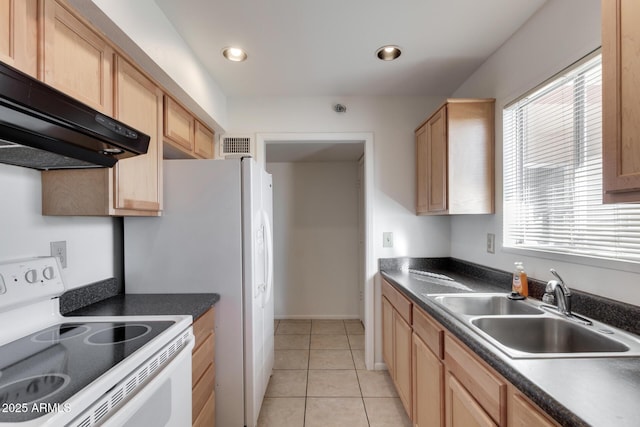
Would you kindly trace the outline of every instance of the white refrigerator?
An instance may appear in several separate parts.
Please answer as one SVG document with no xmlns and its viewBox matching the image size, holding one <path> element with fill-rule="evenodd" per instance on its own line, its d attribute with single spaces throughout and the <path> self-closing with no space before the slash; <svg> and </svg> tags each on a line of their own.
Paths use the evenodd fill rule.
<svg viewBox="0 0 640 427">
<path fill-rule="evenodd" d="M 220 299 L 215 308 L 216 425 L 228 427 L 255 426 L 274 362 L 274 325 L 272 215 L 272 178 L 251 158 L 229 160 L 165 160 L 163 165 L 164 183 L 164 214 L 157 218 L 124 218 L 125 288 L 127 293 L 219 293 Z"/>
</svg>

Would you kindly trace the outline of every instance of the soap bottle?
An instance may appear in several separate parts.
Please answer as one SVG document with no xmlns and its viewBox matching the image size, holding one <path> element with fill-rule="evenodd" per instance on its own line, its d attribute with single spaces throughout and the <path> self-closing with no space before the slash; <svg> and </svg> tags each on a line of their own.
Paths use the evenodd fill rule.
<svg viewBox="0 0 640 427">
<path fill-rule="evenodd" d="M 513 275 L 512 288 L 512 292 L 519 294 L 525 297 L 528 296 L 528 286 L 527 275 L 524 269 L 522 262 L 514 262 L 516 267 Z"/>
</svg>

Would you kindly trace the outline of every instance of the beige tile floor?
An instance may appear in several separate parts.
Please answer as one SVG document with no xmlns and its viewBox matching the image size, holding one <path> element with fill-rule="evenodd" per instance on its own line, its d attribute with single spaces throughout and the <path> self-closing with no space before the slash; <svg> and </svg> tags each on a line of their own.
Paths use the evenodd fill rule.
<svg viewBox="0 0 640 427">
<path fill-rule="evenodd" d="M 259 427 L 402 427 L 411 425 L 387 371 L 366 371 L 364 363 L 364 328 L 359 320 L 275 320 L 275 357 L 274 370 L 268 386 L 258 422 Z"/>
</svg>

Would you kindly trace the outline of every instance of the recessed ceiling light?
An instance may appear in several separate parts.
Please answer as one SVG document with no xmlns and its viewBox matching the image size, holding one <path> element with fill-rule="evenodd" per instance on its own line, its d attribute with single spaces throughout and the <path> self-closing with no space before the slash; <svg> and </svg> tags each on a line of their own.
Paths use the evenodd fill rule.
<svg viewBox="0 0 640 427">
<path fill-rule="evenodd" d="M 400 56 L 402 52 L 398 46 L 391 45 L 387 45 L 380 48 L 376 51 L 376 55 L 380 60 L 387 61 L 391 61 L 396 59 Z"/>
<path fill-rule="evenodd" d="M 247 55 L 245 51 L 239 48 L 235 47 L 228 47 L 223 49 L 222 53 L 225 58 L 231 61 L 237 62 L 241 62 L 247 60 Z"/>
</svg>

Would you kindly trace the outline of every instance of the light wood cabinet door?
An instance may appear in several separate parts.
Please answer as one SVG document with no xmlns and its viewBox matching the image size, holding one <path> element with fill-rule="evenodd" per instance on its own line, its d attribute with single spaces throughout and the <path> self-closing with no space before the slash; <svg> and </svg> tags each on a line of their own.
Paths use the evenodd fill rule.
<svg viewBox="0 0 640 427">
<path fill-rule="evenodd" d="M 37 77 L 37 61 L 38 57 L 37 34 L 37 0 L 0 0 L 0 61 L 20 70 L 34 77 Z"/>
<path fill-rule="evenodd" d="M 170 97 L 165 95 L 164 100 L 164 139 L 175 145 L 179 148 L 188 152 L 193 152 L 194 148 L 195 124 L 195 119 L 190 113 Z"/>
<path fill-rule="evenodd" d="M 416 174 L 417 178 L 416 189 L 416 214 L 423 214 L 428 213 L 428 163 L 429 159 L 427 149 L 427 125 L 420 128 L 416 133 Z"/>
<path fill-rule="evenodd" d="M 494 147 L 495 138 L 494 129 L 494 118 L 495 99 L 448 99 L 445 104 L 434 113 L 416 129 L 416 214 L 422 215 L 485 214 L 494 213 L 495 186 Z"/>
<path fill-rule="evenodd" d="M 392 378 L 394 377 L 394 366 L 393 333 L 393 308 L 389 301 L 384 297 L 382 297 L 382 312 L 383 334 L 382 338 L 383 342 L 383 358 L 387 366 L 388 371 Z"/>
<path fill-rule="evenodd" d="M 394 311 L 393 316 L 394 320 L 393 329 L 394 355 L 394 378 L 398 393 L 401 400 L 409 417 L 412 417 L 412 344 L 412 328 L 398 313 Z"/>
<path fill-rule="evenodd" d="M 214 307 L 212 307 L 194 322 L 193 327 L 195 342 L 192 359 L 192 400 L 193 404 L 192 413 L 192 426 L 213 427 L 215 420 L 215 362 L 214 358 L 215 350 L 215 316 Z"/>
<path fill-rule="evenodd" d="M 546 415 L 535 407 L 528 399 L 518 392 L 512 391 L 508 404 L 508 423 L 509 427 L 555 427 L 558 425 L 548 419 Z"/>
<path fill-rule="evenodd" d="M 214 132 L 196 120 L 195 125 L 195 147 L 194 151 L 197 156 L 204 159 L 213 159 L 214 155 Z"/>
<path fill-rule="evenodd" d="M 162 128 L 162 107 L 163 93 L 158 87 L 124 59 L 116 57 L 116 89 L 115 118 L 152 137 L 146 154 L 118 161 L 114 168 L 115 178 L 115 194 L 114 199 L 115 209 L 145 211 L 156 213 L 161 210 L 162 173 L 162 146 L 160 139 Z"/>
<path fill-rule="evenodd" d="M 427 204 L 427 211 L 431 213 L 436 212 L 442 212 L 447 210 L 447 171 L 448 167 L 447 142 L 446 107 L 442 107 L 426 124 L 427 172 L 427 187 L 428 191 Z"/>
<path fill-rule="evenodd" d="M 640 202 L 640 122 L 637 118 L 640 114 L 640 99 L 637 95 L 640 90 L 640 11 L 640 3 L 636 0 L 601 0 L 602 13 L 603 133 L 603 201 L 607 203 L 630 202 Z"/>
<path fill-rule="evenodd" d="M 59 3 L 55 0 L 44 0 L 44 13 L 43 38 L 44 42 L 43 57 L 43 70 L 40 79 L 46 83 L 101 112 L 111 116 L 113 112 L 113 76 L 112 72 L 114 51 L 105 39 L 100 37 Z"/>
<path fill-rule="evenodd" d="M 412 358 L 413 396 L 413 425 L 416 427 L 444 427 L 444 364 L 430 350 L 420 337 L 414 333 L 412 338 L 413 350 Z"/>
<path fill-rule="evenodd" d="M 497 425 L 473 397 L 449 371 L 446 380 L 446 427 L 497 427 Z"/>
</svg>

